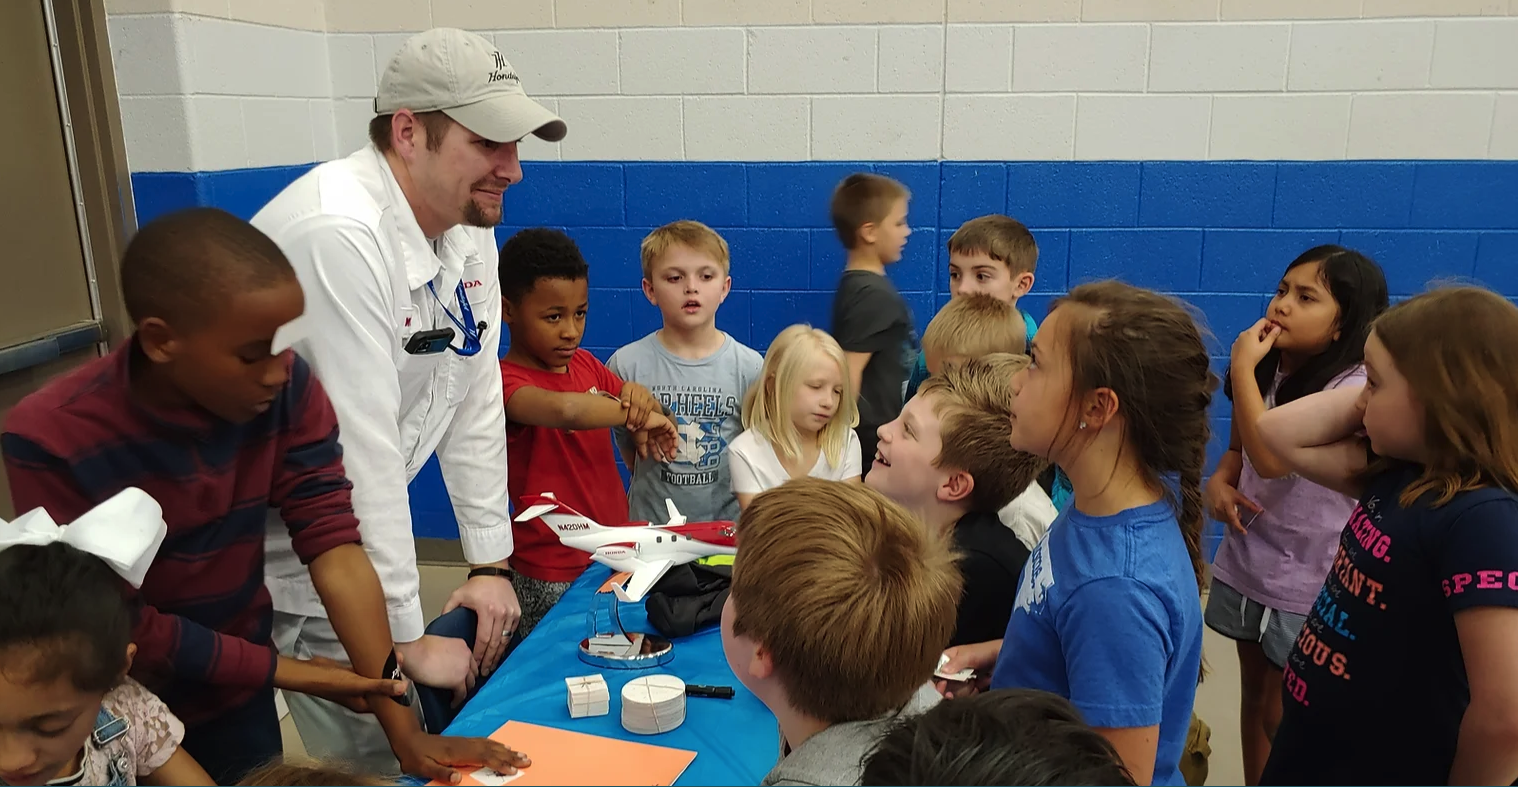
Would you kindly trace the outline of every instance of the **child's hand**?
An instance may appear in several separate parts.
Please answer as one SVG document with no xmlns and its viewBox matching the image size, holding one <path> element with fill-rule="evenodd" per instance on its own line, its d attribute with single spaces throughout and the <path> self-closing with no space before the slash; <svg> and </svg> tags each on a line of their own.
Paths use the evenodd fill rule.
<svg viewBox="0 0 1518 787">
<path fill-rule="evenodd" d="M 946 698 L 966 697 L 989 689 L 992 672 L 1000 652 L 1002 640 L 951 647 L 943 653 L 950 658 L 939 671 L 946 673 L 954 673 L 969 669 L 977 674 L 969 681 L 962 682 L 934 679 L 935 689 Z"/>
<path fill-rule="evenodd" d="M 1238 533 L 1243 534 L 1247 531 L 1240 518 L 1238 507 L 1242 506 L 1258 514 L 1263 510 L 1261 506 L 1242 494 L 1220 474 L 1215 473 L 1209 480 L 1204 489 L 1204 503 L 1212 519 L 1225 523 Z"/>
<path fill-rule="evenodd" d="M 645 428 L 650 414 L 655 413 L 662 413 L 662 406 L 649 390 L 639 384 L 628 382 L 623 384 L 621 399 L 628 411 L 627 415 L 626 426 L 629 430 L 640 430 Z"/>
<path fill-rule="evenodd" d="M 1232 370 L 1252 375 L 1256 367 L 1273 346 L 1281 331 L 1280 326 L 1263 317 L 1239 335 L 1232 348 L 1231 357 Z"/>
<path fill-rule="evenodd" d="M 673 460 L 677 456 L 679 445 L 679 435 L 676 425 L 658 411 L 649 414 L 644 428 L 633 435 L 640 457 L 645 458 L 651 455 L 659 462 L 666 463 Z"/>
<path fill-rule="evenodd" d="M 275 687 L 322 698 L 341 705 L 356 713 L 371 713 L 366 697 L 372 694 L 390 697 L 401 697 L 407 693 L 407 681 L 365 677 L 354 672 L 351 668 L 330 659 L 319 657 L 301 660 L 280 656 L 277 660 L 274 681 Z"/>
<path fill-rule="evenodd" d="M 515 751 L 496 741 L 484 738 L 445 737 L 418 732 L 392 745 L 404 773 L 449 784 L 459 784 L 462 779 L 461 769 L 489 768 L 505 776 L 515 775 L 518 769 L 529 767 L 532 762 L 525 754 Z"/>
</svg>

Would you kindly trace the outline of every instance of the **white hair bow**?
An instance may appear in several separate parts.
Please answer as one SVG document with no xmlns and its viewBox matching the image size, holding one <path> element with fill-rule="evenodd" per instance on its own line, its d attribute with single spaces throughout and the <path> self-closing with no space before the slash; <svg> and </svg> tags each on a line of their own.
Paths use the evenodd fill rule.
<svg viewBox="0 0 1518 787">
<path fill-rule="evenodd" d="M 85 513 L 67 526 L 57 525 L 43 508 L 35 509 L 10 522 L 0 519 L 0 551 L 18 545 L 42 546 L 60 541 L 103 560 L 135 588 L 139 589 L 152 562 L 167 533 L 167 528 L 160 505 L 142 489 L 129 487 Z"/>
</svg>

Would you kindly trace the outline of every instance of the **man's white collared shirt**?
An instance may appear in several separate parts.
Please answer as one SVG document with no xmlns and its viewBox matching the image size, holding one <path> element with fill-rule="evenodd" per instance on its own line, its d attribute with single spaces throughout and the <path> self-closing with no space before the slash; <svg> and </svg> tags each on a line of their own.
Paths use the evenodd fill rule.
<svg viewBox="0 0 1518 787">
<path fill-rule="evenodd" d="M 255 216 L 252 223 L 276 242 L 294 265 L 306 296 L 306 336 L 293 345 L 315 370 L 337 412 L 343 456 L 364 543 L 383 585 L 394 641 L 409 642 L 422 636 L 424 626 L 407 485 L 436 451 L 458 522 L 465 560 L 476 565 L 504 560 L 513 551 L 508 501 L 504 403 L 497 356 L 502 326 L 495 238 L 492 229 L 455 226 L 433 242 L 424 236 L 384 156 L 372 144 L 349 157 L 320 165 L 287 187 Z M 287 530 L 271 511 L 266 575 L 276 609 L 290 614 L 326 617 L 307 570 L 294 556 Z M 461 282 L 476 321 L 485 321 L 481 352 L 466 358 L 452 351 L 412 356 L 403 349 L 413 334 L 438 328 L 455 328 L 454 348 L 463 346 L 463 336 L 448 314 L 463 319 L 455 294 Z"/>
</svg>

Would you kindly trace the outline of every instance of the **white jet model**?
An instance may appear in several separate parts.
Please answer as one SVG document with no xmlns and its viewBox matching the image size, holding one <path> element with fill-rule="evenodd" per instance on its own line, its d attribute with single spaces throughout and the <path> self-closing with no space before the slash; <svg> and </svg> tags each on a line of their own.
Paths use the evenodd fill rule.
<svg viewBox="0 0 1518 787">
<path fill-rule="evenodd" d="M 615 596 L 622 602 L 639 602 L 670 567 L 711 556 L 736 554 L 735 524 L 725 521 L 688 523 L 671 500 L 665 499 L 670 519 L 664 524 L 635 522 L 609 527 L 595 521 L 557 500 L 552 492 L 524 496 L 525 509 L 515 519 L 522 523 L 540 517 L 558 536 L 564 545 L 590 554 L 592 559 L 616 571 L 632 573 L 625 587 L 614 587 Z"/>
</svg>

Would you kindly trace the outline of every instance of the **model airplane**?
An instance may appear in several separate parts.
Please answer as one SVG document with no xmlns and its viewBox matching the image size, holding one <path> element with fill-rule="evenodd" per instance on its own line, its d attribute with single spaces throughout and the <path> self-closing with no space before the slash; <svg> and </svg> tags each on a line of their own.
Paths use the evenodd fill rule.
<svg viewBox="0 0 1518 787">
<path fill-rule="evenodd" d="M 618 527 L 608 527 L 596 522 L 556 499 L 552 492 L 528 496 L 522 500 L 528 507 L 515 518 L 517 522 L 527 522 L 539 517 L 556 533 L 564 545 L 589 553 L 592 559 L 617 571 L 632 573 L 625 587 L 617 586 L 613 589 L 617 598 L 624 602 L 638 602 L 671 567 L 711 556 L 736 554 L 735 526 L 733 522 L 721 521 L 688 523 L 670 499 L 665 500 L 670 519 L 664 524 L 637 522 Z"/>
</svg>

